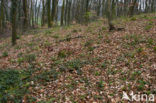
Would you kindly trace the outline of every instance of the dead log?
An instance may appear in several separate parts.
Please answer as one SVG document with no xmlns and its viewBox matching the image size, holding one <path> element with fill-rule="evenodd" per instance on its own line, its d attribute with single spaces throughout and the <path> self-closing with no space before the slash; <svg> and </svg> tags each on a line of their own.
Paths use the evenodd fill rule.
<svg viewBox="0 0 156 103">
<path fill-rule="evenodd" d="M 59 42 L 69 41 L 73 39 L 76 39 L 86 37 L 84 36 L 78 36 L 74 37 L 69 37 L 62 40 L 59 40 Z"/>
</svg>

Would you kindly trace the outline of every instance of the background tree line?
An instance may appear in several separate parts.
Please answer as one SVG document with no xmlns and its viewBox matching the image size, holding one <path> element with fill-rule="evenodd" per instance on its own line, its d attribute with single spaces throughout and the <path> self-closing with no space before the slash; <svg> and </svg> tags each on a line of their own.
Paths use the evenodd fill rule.
<svg viewBox="0 0 156 103">
<path fill-rule="evenodd" d="M 113 18 L 119 17 L 122 16 L 132 16 L 135 14 L 146 13 L 155 12 L 156 10 L 156 0 L 0 0 L 0 36 L 7 31 L 11 31 L 12 29 L 12 44 L 15 45 L 16 43 L 17 33 L 21 32 L 22 33 L 28 29 L 40 27 L 44 27 L 48 26 L 49 28 L 53 27 L 57 25 L 61 26 L 66 25 L 66 26 L 74 23 L 78 23 L 87 25 L 89 22 L 97 19 L 100 17 L 107 17 L 108 19 L 109 29 L 111 30 L 115 29 L 113 24 L 112 22 Z"/>
</svg>

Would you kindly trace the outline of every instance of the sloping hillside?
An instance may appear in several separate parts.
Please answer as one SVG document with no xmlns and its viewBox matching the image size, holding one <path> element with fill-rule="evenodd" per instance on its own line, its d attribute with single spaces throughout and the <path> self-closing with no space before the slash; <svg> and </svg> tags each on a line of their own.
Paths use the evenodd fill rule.
<svg viewBox="0 0 156 103">
<path fill-rule="evenodd" d="M 156 93 L 156 22 L 156 14 L 149 14 L 147 15 L 143 14 L 130 18 L 120 18 L 115 20 L 114 22 L 117 27 L 124 27 L 126 30 L 109 32 L 107 29 L 107 22 L 102 19 L 91 23 L 87 26 L 77 24 L 66 27 L 56 27 L 49 29 L 39 29 L 30 31 L 28 35 L 21 36 L 16 46 L 12 47 L 10 42 L 10 38 L 4 39 L 0 39 L 0 76 L 1 74 L 0 83 L 0 100 L 7 101 L 24 101 L 24 103 L 50 103 L 54 102 L 59 103 L 105 103 L 117 103 L 117 101 L 121 101 L 123 91 L 128 92 L 133 91 L 137 94 L 138 92 L 147 94 Z"/>
</svg>

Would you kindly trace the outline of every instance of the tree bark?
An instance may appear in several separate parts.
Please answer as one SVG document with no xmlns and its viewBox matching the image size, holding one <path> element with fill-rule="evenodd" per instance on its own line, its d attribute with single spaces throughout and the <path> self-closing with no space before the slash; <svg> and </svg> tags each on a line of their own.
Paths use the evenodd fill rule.
<svg viewBox="0 0 156 103">
<path fill-rule="evenodd" d="M 133 16 L 134 10 L 137 0 L 134 0 L 131 7 L 130 6 L 129 16 Z"/>
<path fill-rule="evenodd" d="M 89 21 L 89 0 L 86 0 L 86 4 L 85 8 L 86 6 L 85 18 L 85 24 L 87 25 Z"/>
<path fill-rule="evenodd" d="M 51 5 L 50 7 L 51 3 L 51 0 L 47 0 L 47 12 L 48 22 L 48 26 L 50 29 L 51 25 L 51 17 L 50 12 L 51 8 L 50 10 Z"/>
<path fill-rule="evenodd" d="M 63 0 L 63 3 L 61 13 L 61 26 L 63 26 L 64 22 L 64 10 L 65 0 Z"/>
<path fill-rule="evenodd" d="M 12 18 L 12 45 L 14 46 L 16 43 L 16 15 L 17 11 L 16 13 L 17 5 L 17 0 L 12 0 L 11 12 Z"/>
<path fill-rule="evenodd" d="M 0 31 L 3 31 L 4 25 L 4 0 L 1 0 L 1 7 L 0 20 Z"/>
<path fill-rule="evenodd" d="M 54 23 L 54 21 L 56 13 L 57 1 L 58 0 L 53 0 L 52 3 L 52 16 L 51 14 L 52 20 L 53 25 Z"/>
<path fill-rule="evenodd" d="M 113 19 L 112 14 L 111 4 L 111 0 L 107 0 L 107 4 L 108 8 L 107 11 L 107 15 L 109 27 L 109 31 L 115 30 L 115 28 L 112 22 Z"/>
<path fill-rule="evenodd" d="M 71 17 L 70 13 L 71 15 L 71 1 L 69 1 L 68 10 L 68 15 L 67 19 L 68 17 L 67 24 L 68 26 L 70 23 L 70 18 L 71 20 L 70 16 Z"/>
<path fill-rule="evenodd" d="M 34 27 L 34 14 L 33 9 L 34 11 L 33 7 L 33 3 L 32 0 L 31 1 L 31 12 L 30 10 L 31 14 L 31 18 L 30 16 L 31 20 L 31 22 L 33 29 Z"/>
<path fill-rule="evenodd" d="M 66 4 L 65 11 L 65 25 L 67 25 L 67 21 L 68 21 L 67 17 L 68 9 L 68 0 L 66 0 Z"/>
<path fill-rule="evenodd" d="M 42 9 L 43 7 L 42 12 L 42 17 L 41 26 L 44 26 L 45 24 L 45 2 L 44 1 L 46 0 L 42 0 Z"/>
<path fill-rule="evenodd" d="M 24 29 L 27 29 L 28 23 L 28 18 L 27 5 L 27 0 L 23 0 L 23 7 L 24 15 L 24 19 L 23 26 L 24 24 Z"/>
</svg>

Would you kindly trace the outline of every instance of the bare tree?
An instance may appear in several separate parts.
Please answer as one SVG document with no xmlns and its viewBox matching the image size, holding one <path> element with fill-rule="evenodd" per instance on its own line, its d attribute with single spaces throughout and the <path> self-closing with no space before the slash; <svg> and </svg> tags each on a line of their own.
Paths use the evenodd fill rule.
<svg viewBox="0 0 156 103">
<path fill-rule="evenodd" d="M 107 7 L 108 5 L 107 11 L 107 15 L 109 27 L 109 31 L 115 30 L 115 28 L 112 22 L 113 19 L 112 14 L 111 4 L 111 0 L 107 0 Z"/>
<path fill-rule="evenodd" d="M 47 0 L 47 12 L 48 24 L 49 29 L 51 26 L 51 17 L 50 13 L 51 9 L 50 10 L 51 6 L 50 7 L 51 3 L 51 0 Z"/>
<path fill-rule="evenodd" d="M 45 24 L 45 0 L 42 0 L 42 15 L 41 26 L 44 26 Z"/>
<path fill-rule="evenodd" d="M 0 16 L 0 31 L 3 31 L 4 23 L 4 0 L 1 0 L 0 10 L 1 8 L 0 13 L 1 11 Z"/>
<path fill-rule="evenodd" d="M 17 9 L 16 11 L 17 7 L 17 0 L 12 0 L 11 10 L 12 22 L 12 45 L 15 45 L 16 43 L 16 21 Z"/>
<path fill-rule="evenodd" d="M 129 16 L 133 16 L 135 6 L 137 2 L 137 0 L 133 0 L 132 3 L 131 7 L 130 5 Z"/>
<path fill-rule="evenodd" d="M 61 27 L 64 23 L 64 12 L 65 0 L 63 0 L 63 3 L 61 13 Z"/>
<path fill-rule="evenodd" d="M 23 26 L 24 24 L 24 29 L 26 29 L 28 25 L 28 17 L 27 4 L 27 0 L 23 0 L 23 5 L 24 17 L 24 21 Z"/>
</svg>

